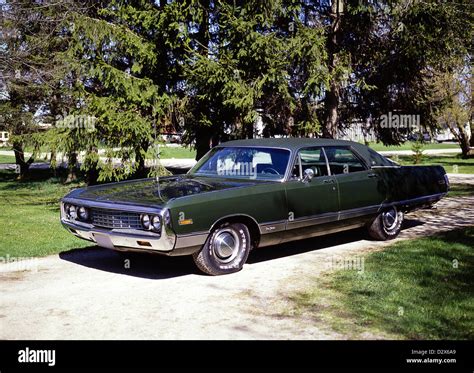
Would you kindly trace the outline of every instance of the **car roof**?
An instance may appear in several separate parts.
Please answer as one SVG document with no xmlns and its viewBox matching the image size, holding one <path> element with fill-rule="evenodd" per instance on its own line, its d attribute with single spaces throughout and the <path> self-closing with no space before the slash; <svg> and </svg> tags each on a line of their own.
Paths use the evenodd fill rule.
<svg viewBox="0 0 474 373">
<path fill-rule="evenodd" d="M 358 148 L 363 144 L 345 140 L 341 140 L 321 138 L 261 138 L 255 139 L 234 140 L 222 143 L 217 146 L 222 147 L 230 147 L 245 146 L 285 148 L 287 149 L 294 150 L 308 146 L 353 146 Z"/>
</svg>

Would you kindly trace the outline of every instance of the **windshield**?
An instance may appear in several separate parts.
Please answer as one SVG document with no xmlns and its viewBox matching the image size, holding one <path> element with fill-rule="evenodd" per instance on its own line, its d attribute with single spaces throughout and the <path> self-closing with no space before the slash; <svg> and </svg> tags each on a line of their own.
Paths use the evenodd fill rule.
<svg viewBox="0 0 474 373">
<path fill-rule="evenodd" d="M 193 175 L 232 178 L 275 180 L 283 179 L 286 171 L 291 151 L 282 149 L 255 147 L 218 147 L 213 149 L 208 153 L 188 172 Z"/>
</svg>

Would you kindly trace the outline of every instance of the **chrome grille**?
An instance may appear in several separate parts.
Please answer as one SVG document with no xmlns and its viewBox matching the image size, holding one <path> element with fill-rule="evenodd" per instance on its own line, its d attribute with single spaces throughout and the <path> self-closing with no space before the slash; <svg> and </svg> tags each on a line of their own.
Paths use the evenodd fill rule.
<svg viewBox="0 0 474 373">
<path fill-rule="evenodd" d="M 140 214 L 117 211 L 112 210 L 96 209 L 91 209 L 92 216 L 92 224 L 96 226 L 108 228 L 121 228 L 138 229 L 142 229 L 140 218 Z"/>
</svg>

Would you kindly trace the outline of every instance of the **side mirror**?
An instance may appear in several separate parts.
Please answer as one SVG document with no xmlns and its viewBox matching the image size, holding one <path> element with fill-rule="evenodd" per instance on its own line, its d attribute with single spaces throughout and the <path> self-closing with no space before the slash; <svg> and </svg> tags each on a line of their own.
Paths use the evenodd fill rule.
<svg viewBox="0 0 474 373">
<path fill-rule="evenodd" d="M 304 171 L 304 176 L 302 180 L 302 182 L 307 182 L 311 181 L 311 180 L 314 176 L 315 175 L 314 171 L 310 168 L 309 168 Z"/>
</svg>

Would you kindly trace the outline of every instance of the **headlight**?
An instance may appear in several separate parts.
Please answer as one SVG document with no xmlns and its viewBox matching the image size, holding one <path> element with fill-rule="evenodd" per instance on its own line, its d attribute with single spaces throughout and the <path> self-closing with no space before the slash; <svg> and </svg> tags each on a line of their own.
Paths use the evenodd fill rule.
<svg viewBox="0 0 474 373">
<path fill-rule="evenodd" d="M 73 205 L 66 205 L 66 211 L 67 217 L 74 220 L 77 219 L 77 211 L 75 206 Z"/>
<path fill-rule="evenodd" d="M 144 213 L 141 217 L 141 222 L 143 227 L 147 230 L 151 229 L 150 228 L 150 219 L 149 215 L 145 214 Z"/>
<path fill-rule="evenodd" d="M 81 206 L 77 211 L 78 217 L 79 215 L 80 220 L 87 221 L 89 217 L 89 213 L 87 209 L 85 207 Z"/>
<path fill-rule="evenodd" d="M 160 217 L 155 215 L 155 217 L 154 215 L 151 222 L 152 228 L 152 229 L 158 232 L 162 231 L 161 230 L 161 221 Z"/>
</svg>

